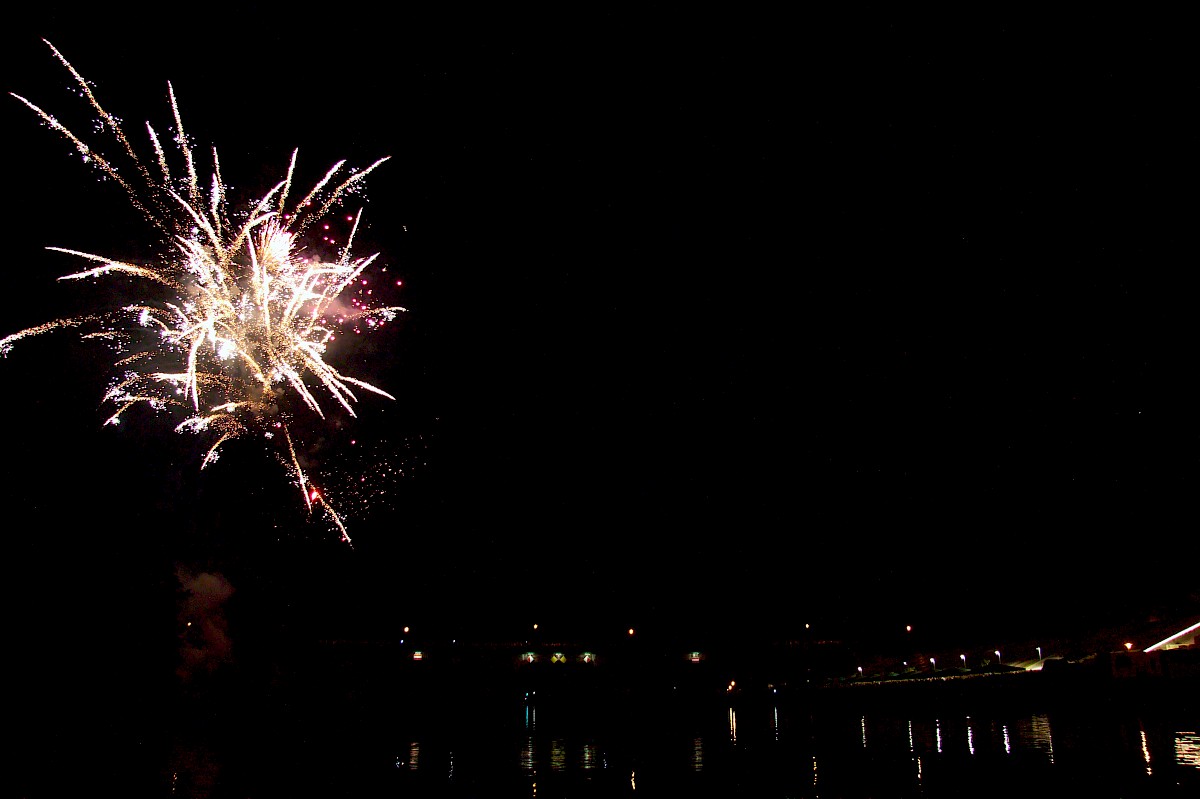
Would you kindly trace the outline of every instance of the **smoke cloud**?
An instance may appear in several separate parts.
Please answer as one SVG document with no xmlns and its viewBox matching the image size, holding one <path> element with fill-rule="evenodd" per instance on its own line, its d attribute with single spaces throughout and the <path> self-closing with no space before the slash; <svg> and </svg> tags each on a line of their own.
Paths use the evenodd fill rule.
<svg viewBox="0 0 1200 799">
<path fill-rule="evenodd" d="M 225 613 L 225 605 L 234 593 L 233 585 L 221 575 L 205 572 L 193 574 L 180 568 L 178 575 L 181 586 L 187 595 L 180 608 L 181 647 L 177 675 L 187 684 L 200 676 L 212 674 L 223 665 L 233 661 L 233 647 L 228 632 L 228 623 Z"/>
</svg>

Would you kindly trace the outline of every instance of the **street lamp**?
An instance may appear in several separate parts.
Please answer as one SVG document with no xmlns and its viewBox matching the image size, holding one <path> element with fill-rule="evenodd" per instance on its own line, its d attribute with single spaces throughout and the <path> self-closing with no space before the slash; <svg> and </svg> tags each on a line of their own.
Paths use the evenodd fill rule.
<svg viewBox="0 0 1200 799">
<path fill-rule="evenodd" d="M 962 662 L 964 670 L 966 667 L 966 658 L 965 654 L 960 654 L 960 658 Z"/>
<path fill-rule="evenodd" d="M 1038 655 L 1038 660 L 1041 661 L 1042 659 L 1042 647 L 1038 646 L 1034 648 L 1036 648 Z"/>
<path fill-rule="evenodd" d="M 997 663 L 998 665 L 1002 665 L 1001 660 L 1001 654 L 999 650 L 995 650 L 995 654 L 997 658 Z"/>
<path fill-rule="evenodd" d="M 863 674 L 863 670 L 861 666 L 860 665 L 857 669 L 860 678 L 862 678 Z"/>
<path fill-rule="evenodd" d="M 930 657 L 930 662 L 932 667 L 936 670 L 936 658 L 932 657 Z"/>
</svg>

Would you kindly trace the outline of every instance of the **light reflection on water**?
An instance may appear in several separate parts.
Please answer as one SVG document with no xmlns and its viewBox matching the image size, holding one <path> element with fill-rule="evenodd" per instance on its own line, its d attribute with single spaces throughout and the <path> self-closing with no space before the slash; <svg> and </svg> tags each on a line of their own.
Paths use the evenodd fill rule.
<svg viewBox="0 0 1200 799">
<path fill-rule="evenodd" d="M 1200 734 L 1191 730 L 1183 730 L 1175 732 L 1175 743 L 1176 759 L 1180 765 L 1189 766 L 1200 771 Z"/>
<path fill-rule="evenodd" d="M 1048 763 L 1053 764 L 1054 760 L 1054 752 L 1049 717 L 1043 713 L 1022 718 L 1017 720 L 1017 728 L 1019 739 L 1023 741 L 1032 753 L 1045 756 Z"/>
<path fill-rule="evenodd" d="M 164 758 L 163 779 L 175 796 L 296 795 L 295 790 L 316 786 L 324 796 L 394 795 L 414 798 L 439 796 L 540 797 L 734 796 L 863 799 L 874 796 L 939 798 L 978 795 L 1123 797 L 1136 796 L 1200 796 L 1200 717 L 1163 708 L 1068 707 L 1034 711 L 972 708 L 807 706 L 801 702 L 730 704 L 719 699 L 691 702 L 520 700 L 471 703 L 435 700 L 388 702 L 367 720 L 358 706 L 310 715 L 304 724 L 280 723 L 274 734 L 235 744 L 221 734 L 174 740 Z"/>
<path fill-rule="evenodd" d="M 531 701 L 515 711 L 511 725 L 494 718 L 488 724 L 460 725 L 456 713 L 434 714 L 425 739 L 418 728 L 394 760 L 409 764 L 397 787 L 406 796 L 465 795 L 487 785 L 492 796 L 667 796 L 715 788 L 727 795 L 774 797 L 962 796 L 971 793 L 987 796 L 1006 786 L 1029 797 L 1042 785 L 1048 794 L 1106 796 L 1146 795 L 1148 791 L 1200 791 L 1200 740 L 1194 720 L 1185 724 L 1153 714 L 1098 714 L 1088 711 L 994 714 L 821 710 L 786 705 L 692 707 L 687 714 L 674 714 L 636 704 L 604 711 Z M 421 757 L 443 765 L 425 774 Z"/>
</svg>

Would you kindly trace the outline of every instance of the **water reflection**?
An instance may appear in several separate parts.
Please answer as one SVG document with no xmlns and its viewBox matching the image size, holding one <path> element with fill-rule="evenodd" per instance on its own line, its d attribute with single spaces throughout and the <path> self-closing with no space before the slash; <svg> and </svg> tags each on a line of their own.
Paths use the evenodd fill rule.
<svg viewBox="0 0 1200 799">
<path fill-rule="evenodd" d="M 1152 775 L 1151 758 L 1146 732 L 1144 728 L 1139 720 L 1139 735 L 1141 746 L 1141 750 L 1145 765 L 1146 775 Z"/>
<path fill-rule="evenodd" d="M 1175 746 L 1176 760 L 1180 765 L 1190 767 L 1200 771 L 1200 733 L 1190 731 L 1176 731 L 1175 736 Z"/>
<path fill-rule="evenodd" d="M 1053 764 L 1054 760 L 1054 750 L 1049 719 L 1046 714 L 1038 714 L 1019 719 L 1016 723 L 1019 736 L 1030 753 L 1044 756 L 1048 763 Z"/>
<path fill-rule="evenodd" d="M 1113 799 L 1134 795 L 1200 795 L 1200 717 L 1158 710 L 1074 708 L 1008 712 L 994 709 L 808 707 L 799 702 L 725 703 L 664 706 L 653 702 L 578 703 L 514 698 L 512 705 L 388 706 L 376 725 L 313 716 L 311 723 L 273 731 L 239 751 L 223 739 L 178 739 L 163 751 L 162 782 L 180 795 L 203 795 L 207 787 L 237 778 L 257 786 L 272 785 L 278 794 L 297 793 L 309 778 L 331 788 L 326 795 L 478 796 L 505 797 L 754 795 L 764 799 L 881 796 L 943 798 L 977 794 L 1088 796 Z M 1156 793 L 1163 785 L 1176 793 Z M 275 785 L 290 778 L 295 785 Z"/>
<path fill-rule="evenodd" d="M 583 745 L 582 752 L 580 758 L 580 766 L 585 770 L 591 770 L 597 768 L 601 761 L 598 748 L 594 743 L 588 742 Z"/>
<path fill-rule="evenodd" d="M 396 764 L 398 768 L 406 768 L 412 770 L 419 768 L 420 752 L 420 743 L 415 741 L 409 744 L 407 757 L 397 757 Z"/>
</svg>

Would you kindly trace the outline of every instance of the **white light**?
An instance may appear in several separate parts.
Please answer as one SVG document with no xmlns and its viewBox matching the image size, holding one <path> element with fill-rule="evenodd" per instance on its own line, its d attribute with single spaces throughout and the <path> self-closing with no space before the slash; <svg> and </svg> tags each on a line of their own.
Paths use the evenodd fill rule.
<svg viewBox="0 0 1200 799">
<path fill-rule="evenodd" d="M 1143 650 L 1145 652 L 1149 652 L 1162 647 L 1171 642 L 1184 637 L 1189 634 L 1200 630 L 1200 622 L 1197 623 L 1163 640 L 1158 642 Z"/>
</svg>

